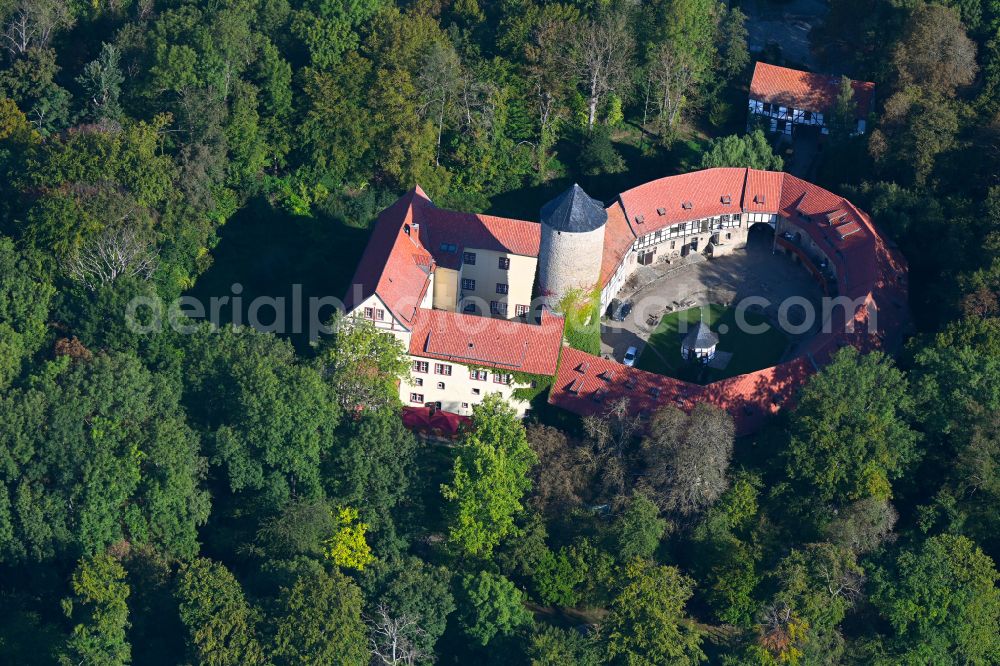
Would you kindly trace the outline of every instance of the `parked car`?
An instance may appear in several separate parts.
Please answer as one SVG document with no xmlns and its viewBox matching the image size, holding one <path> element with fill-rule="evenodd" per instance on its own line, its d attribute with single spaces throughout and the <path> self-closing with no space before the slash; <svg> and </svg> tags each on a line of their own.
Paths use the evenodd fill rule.
<svg viewBox="0 0 1000 666">
<path fill-rule="evenodd" d="M 605 317 L 612 318 L 614 314 L 617 310 L 621 304 L 621 300 L 617 298 L 613 298 L 609 304 L 605 313 Z"/>
<path fill-rule="evenodd" d="M 637 351 L 637 347 L 632 346 L 627 349 L 623 358 L 623 364 L 628 367 L 634 366 L 636 359 Z"/>
<path fill-rule="evenodd" d="M 632 302 L 624 301 L 619 303 L 616 309 L 612 311 L 611 319 L 615 321 L 622 322 L 630 312 L 632 308 Z"/>
</svg>

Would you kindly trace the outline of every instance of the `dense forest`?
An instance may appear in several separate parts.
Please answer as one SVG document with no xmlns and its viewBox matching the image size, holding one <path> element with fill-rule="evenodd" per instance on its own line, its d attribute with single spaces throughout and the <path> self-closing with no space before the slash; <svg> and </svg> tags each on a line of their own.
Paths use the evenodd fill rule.
<svg viewBox="0 0 1000 666">
<path fill-rule="evenodd" d="M 236 280 L 270 247 L 287 244 L 308 285 L 341 296 L 376 212 L 418 182 L 440 206 L 535 217 L 539 202 L 573 178 L 605 198 L 631 184 L 705 165 L 781 166 L 762 134 L 745 135 L 747 86 L 755 58 L 787 65 L 779 44 L 749 53 L 746 7 L 709 0 L 413 0 L 0 0 L 0 661 L 13 664 L 630 664 L 1000 664 L 1000 173 L 1000 0 L 836 0 L 811 37 L 821 70 L 876 82 L 876 104 L 866 136 L 830 134 L 815 179 L 865 208 L 908 257 L 915 332 L 899 357 L 843 351 L 766 431 L 736 441 L 729 416 L 708 406 L 688 414 L 666 407 L 643 429 L 624 409 L 583 421 L 552 413 L 522 424 L 501 400 L 484 401 L 465 436 L 449 445 L 417 439 L 400 424 L 396 379 L 409 368 L 402 349 L 363 325 L 314 341 L 229 326 L 152 326 L 143 334 L 125 320 L 136 296 L 166 302 Z"/>
</svg>

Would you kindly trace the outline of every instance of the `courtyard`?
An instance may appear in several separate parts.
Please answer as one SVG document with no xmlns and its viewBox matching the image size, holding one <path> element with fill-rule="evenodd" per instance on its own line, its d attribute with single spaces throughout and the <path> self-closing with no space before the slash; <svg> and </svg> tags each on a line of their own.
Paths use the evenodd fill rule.
<svg viewBox="0 0 1000 666">
<path fill-rule="evenodd" d="M 629 346 L 638 349 L 637 368 L 700 383 L 706 383 L 772 366 L 797 355 L 797 348 L 814 335 L 818 324 L 805 333 L 789 335 L 777 326 L 779 305 L 790 298 L 804 299 L 818 308 L 823 292 L 805 269 L 782 254 L 773 252 L 773 232 L 765 225 L 756 225 L 750 232 L 747 247 L 722 257 L 710 259 L 701 254 L 639 267 L 617 296 L 633 303 L 633 309 L 622 323 L 602 319 L 602 356 L 621 360 Z M 707 368 L 692 368 L 680 358 L 680 343 L 688 325 L 696 323 L 700 317 L 720 336 L 717 358 Z M 788 309 L 788 320 L 794 324 L 800 323 L 805 313 L 800 305 Z M 764 332 L 750 332 L 737 325 L 738 306 L 745 322 L 757 329 L 763 324 Z"/>
</svg>

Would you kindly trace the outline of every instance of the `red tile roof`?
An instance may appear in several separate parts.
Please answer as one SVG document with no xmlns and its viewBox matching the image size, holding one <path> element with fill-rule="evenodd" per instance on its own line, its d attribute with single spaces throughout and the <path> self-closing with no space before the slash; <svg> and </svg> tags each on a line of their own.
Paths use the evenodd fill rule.
<svg viewBox="0 0 1000 666">
<path fill-rule="evenodd" d="M 580 415 L 604 414 L 617 400 L 627 399 L 632 412 L 650 416 L 662 407 L 673 406 L 688 412 L 698 403 L 709 403 L 727 411 L 734 419 L 737 435 L 744 436 L 760 428 L 767 419 L 795 400 L 797 392 L 814 370 L 809 360 L 803 357 L 769 368 L 702 386 L 625 366 L 615 361 L 565 347 L 549 398 L 551 404 Z"/>
<path fill-rule="evenodd" d="M 541 227 L 539 223 L 507 218 L 446 210 L 435 207 L 428 201 L 426 205 L 420 207 L 417 214 L 421 240 L 434 257 L 438 264 L 446 268 L 457 269 L 461 264 L 463 249 L 481 249 L 533 257 L 537 257 L 539 252 Z M 458 246 L 455 251 L 442 250 L 442 243 Z"/>
<path fill-rule="evenodd" d="M 417 186 L 380 214 L 376 222 L 370 239 L 362 255 L 345 299 L 345 308 L 350 311 L 373 294 L 377 294 L 396 319 L 409 327 L 429 285 L 429 277 L 434 268 L 430 255 L 419 241 L 413 228 L 414 210 L 428 201 L 423 191 Z"/>
<path fill-rule="evenodd" d="M 818 74 L 757 62 L 754 71 L 750 87 L 750 98 L 764 102 L 775 103 L 791 108 L 825 113 L 833 109 L 840 92 L 841 77 Z M 870 82 L 852 81 L 856 103 L 858 119 L 866 117 L 871 109 L 874 90 L 874 84 Z"/>
<path fill-rule="evenodd" d="M 743 210 L 747 212 L 776 213 L 779 207 L 785 174 L 781 172 L 763 171 L 748 168 L 745 188 L 742 197 Z"/>
<path fill-rule="evenodd" d="M 492 250 L 537 257 L 540 243 L 540 225 L 536 223 L 499 217 L 455 212 L 436 208 L 420 187 L 416 186 L 379 215 L 345 298 L 345 307 L 350 311 L 373 294 L 377 294 L 396 318 L 407 327 L 412 326 L 414 315 L 429 286 L 429 276 L 437 265 L 454 269 L 460 268 L 464 248 Z M 455 250 L 442 249 L 444 242 L 453 245 Z"/>
<path fill-rule="evenodd" d="M 504 370 L 551 376 L 555 374 L 561 348 L 564 319 L 543 313 L 539 325 L 439 310 L 420 309 L 415 319 L 409 350 L 411 355 L 471 365 L 482 365 Z"/>
<path fill-rule="evenodd" d="M 626 219 L 624 209 L 619 201 L 606 208 L 608 217 L 605 229 L 605 239 L 603 251 L 600 279 L 602 285 L 606 284 L 611 278 L 635 240 L 635 235 L 632 231 Z"/>
<path fill-rule="evenodd" d="M 623 192 L 619 198 L 626 214 L 629 227 L 636 236 L 641 236 L 679 222 L 701 218 L 741 212 L 741 199 L 747 170 L 743 168 L 715 168 L 662 178 Z"/>
<path fill-rule="evenodd" d="M 402 415 L 402 420 L 405 426 L 412 430 L 441 437 L 454 438 L 461 435 L 470 425 L 473 420 L 469 417 L 437 409 L 433 410 L 427 407 L 412 407 L 408 406 L 403 408 Z"/>
<path fill-rule="evenodd" d="M 878 259 L 875 255 L 877 234 L 868 217 L 847 200 L 824 189 L 793 176 L 786 174 L 782 191 L 781 214 L 813 239 L 830 259 L 837 269 L 839 293 L 846 295 L 856 292 L 859 288 L 870 289 L 878 270 Z"/>
</svg>

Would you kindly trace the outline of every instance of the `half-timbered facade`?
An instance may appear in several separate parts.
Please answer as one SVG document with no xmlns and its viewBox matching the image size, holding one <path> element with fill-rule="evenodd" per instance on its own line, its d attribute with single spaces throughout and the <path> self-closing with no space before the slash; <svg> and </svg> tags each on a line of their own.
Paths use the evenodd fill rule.
<svg viewBox="0 0 1000 666">
<path fill-rule="evenodd" d="M 795 126 L 817 127 L 822 134 L 828 134 L 831 116 L 841 92 L 841 77 L 808 72 L 757 62 L 751 82 L 748 109 L 750 117 L 762 118 L 769 132 L 791 136 Z M 859 81 L 851 81 L 854 98 L 855 115 L 850 132 L 863 135 L 867 129 L 867 119 L 871 109 L 874 91 L 874 83 Z"/>
</svg>

